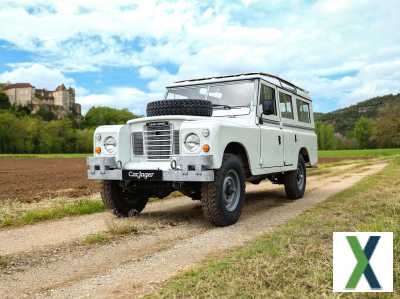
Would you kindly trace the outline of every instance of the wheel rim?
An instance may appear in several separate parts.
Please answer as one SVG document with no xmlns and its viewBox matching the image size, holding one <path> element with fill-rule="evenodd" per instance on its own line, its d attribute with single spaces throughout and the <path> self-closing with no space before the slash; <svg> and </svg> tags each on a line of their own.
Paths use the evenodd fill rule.
<svg viewBox="0 0 400 299">
<path fill-rule="evenodd" d="M 300 164 L 299 162 L 296 175 L 297 183 L 298 188 L 301 190 L 303 189 L 305 180 L 305 171 L 304 166 L 301 162 Z"/>
<path fill-rule="evenodd" d="M 240 182 L 239 177 L 236 171 L 232 169 L 233 170 L 229 170 L 224 179 L 223 184 L 223 195 L 224 203 L 226 210 L 230 211 L 231 212 L 235 210 L 238 205 L 240 197 Z"/>
</svg>

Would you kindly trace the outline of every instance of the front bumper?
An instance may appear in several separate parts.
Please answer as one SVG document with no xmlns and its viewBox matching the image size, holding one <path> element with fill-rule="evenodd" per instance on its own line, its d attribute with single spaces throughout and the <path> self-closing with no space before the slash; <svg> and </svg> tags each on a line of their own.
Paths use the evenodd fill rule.
<svg viewBox="0 0 400 299">
<path fill-rule="evenodd" d="M 95 180 L 122 180 L 122 170 L 162 170 L 162 181 L 205 182 L 214 181 L 214 172 L 211 168 L 212 164 L 212 156 L 177 156 L 173 158 L 176 162 L 176 169 L 171 169 L 171 161 L 162 161 L 163 167 L 161 168 L 157 168 L 153 166 L 150 169 L 146 163 L 147 162 L 127 163 L 127 167 L 123 168 L 117 162 L 114 157 L 91 157 L 87 158 L 88 171 L 88 179 Z"/>
</svg>

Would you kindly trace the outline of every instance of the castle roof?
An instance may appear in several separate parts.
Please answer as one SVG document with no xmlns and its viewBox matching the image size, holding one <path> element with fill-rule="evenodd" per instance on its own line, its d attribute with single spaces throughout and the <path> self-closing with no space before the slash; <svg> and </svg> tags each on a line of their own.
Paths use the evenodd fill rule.
<svg viewBox="0 0 400 299">
<path fill-rule="evenodd" d="M 66 88 L 64 84 L 62 84 L 58 86 L 57 87 L 55 90 L 55 91 L 66 90 Z"/>
<path fill-rule="evenodd" d="M 16 83 L 14 84 L 9 84 L 4 87 L 3 90 L 11 89 L 16 88 L 32 88 L 33 86 L 29 83 Z"/>
</svg>

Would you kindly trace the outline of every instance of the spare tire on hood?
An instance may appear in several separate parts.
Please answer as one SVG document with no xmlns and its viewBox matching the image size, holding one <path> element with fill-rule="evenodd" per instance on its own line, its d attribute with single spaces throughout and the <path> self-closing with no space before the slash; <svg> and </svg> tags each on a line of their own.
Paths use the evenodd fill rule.
<svg viewBox="0 0 400 299">
<path fill-rule="evenodd" d="M 204 116 L 212 116 L 212 102 L 206 100 L 190 99 L 183 99 L 181 100 L 166 100 L 154 101 L 147 104 L 147 116 L 153 116 L 176 115 L 181 115 Z"/>
</svg>

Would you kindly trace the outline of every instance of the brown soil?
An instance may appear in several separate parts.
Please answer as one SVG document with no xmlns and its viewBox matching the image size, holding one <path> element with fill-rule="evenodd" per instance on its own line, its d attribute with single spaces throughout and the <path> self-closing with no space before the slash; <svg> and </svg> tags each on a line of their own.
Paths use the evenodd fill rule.
<svg viewBox="0 0 400 299">
<path fill-rule="evenodd" d="M 78 197 L 87 195 L 99 191 L 99 187 L 98 183 L 88 180 L 86 172 L 86 163 L 85 159 L 79 158 L 51 159 L 28 158 L 26 159 L 0 159 L 0 200 L 17 200 L 29 202 L 50 198 L 63 196 L 70 197 Z"/>
</svg>

